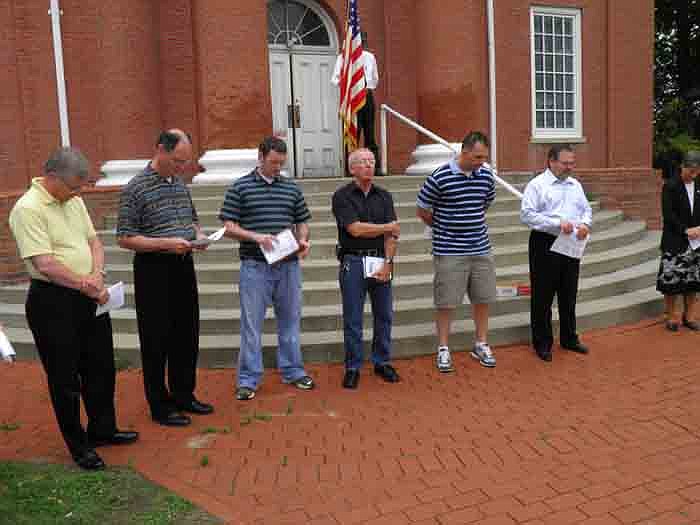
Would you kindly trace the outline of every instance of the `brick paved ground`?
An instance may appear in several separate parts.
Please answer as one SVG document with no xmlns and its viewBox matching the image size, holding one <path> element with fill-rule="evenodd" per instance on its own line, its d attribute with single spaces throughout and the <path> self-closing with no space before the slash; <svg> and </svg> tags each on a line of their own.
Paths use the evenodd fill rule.
<svg viewBox="0 0 700 525">
<path fill-rule="evenodd" d="M 587 357 L 555 350 L 553 364 L 542 364 L 525 346 L 497 349 L 498 367 L 492 371 L 480 367 L 464 353 L 456 354 L 457 374 L 439 376 L 430 357 L 396 363 L 404 381 L 397 385 L 385 384 L 365 371 L 358 391 L 344 391 L 339 385 L 343 369 L 337 365 L 310 366 L 320 388 L 302 393 L 280 384 L 277 374 L 268 370 L 266 383 L 255 400 L 244 404 L 232 399 L 232 371 L 208 370 L 199 372 L 199 397 L 216 405 L 215 415 L 197 418 L 189 429 L 165 429 L 151 423 L 147 417 L 139 370 L 118 375 L 118 408 L 120 425 L 140 430 L 142 443 L 130 447 L 103 449 L 102 455 L 110 464 L 130 464 L 149 478 L 177 492 L 233 524 L 394 525 L 514 525 L 696 524 L 700 522 L 700 337 L 686 330 L 670 335 L 655 321 L 584 334 L 594 353 Z M 0 423 L 20 423 L 20 430 L 0 433 L 0 459 L 37 459 L 70 462 L 51 413 L 42 371 L 37 364 L 21 363 L 0 369 Z"/>
</svg>

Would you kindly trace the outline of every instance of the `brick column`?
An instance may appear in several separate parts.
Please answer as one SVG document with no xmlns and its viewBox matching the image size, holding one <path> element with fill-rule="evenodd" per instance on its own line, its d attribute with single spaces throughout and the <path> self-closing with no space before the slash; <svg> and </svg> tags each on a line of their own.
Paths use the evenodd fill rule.
<svg viewBox="0 0 700 525">
<path fill-rule="evenodd" d="M 418 112 L 421 124 L 451 142 L 461 141 L 466 131 L 473 129 L 489 132 L 487 27 L 485 2 L 481 0 L 446 0 L 438 4 L 433 0 L 416 0 L 416 13 L 415 32 L 418 42 L 416 53 L 412 58 L 417 67 L 417 82 Z M 419 142 L 431 142 L 427 138 L 420 137 Z"/>
<path fill-rule="evenodd" d="M 257 147 L 262 137 L 272 132 L 272 118 L 267 37 L 267 8 L 265 0 L 192 0 L 193 29 L 197 67 L 197 109 L 202 150 Z"/>
<path fill-rule="evenodd" d="M 0 91 L 0 187 L 3 191 L 18 190 L 26 187 L 29 177 L 29 173 L 26 166 L 23 104 L 21 98 L 21 86 L 19 70 L 20 57 L 15 26 L 15 15 L 12 2 L 2 2 L 0 6 L 0 83 L 3 87 Z M 0 245 L 3 240 L 0 234 Z"/>
<path fill-rule="evenodd" d="M 163 126 L 160 100 L 168 95 L 162 92 L 159 57 L 159 6 L 157 2 L 145 2 L 141 0 L 102 1 L 102 31 L 103 36 L 101 53 L 102 87 L 101 109 L 104 134 L 104 159 L 123 159 L 148 157 L 152 152 L 158 132 Z M 179 87 L 175 86 L 173 90 L 177 91 Z"/>
</svg>

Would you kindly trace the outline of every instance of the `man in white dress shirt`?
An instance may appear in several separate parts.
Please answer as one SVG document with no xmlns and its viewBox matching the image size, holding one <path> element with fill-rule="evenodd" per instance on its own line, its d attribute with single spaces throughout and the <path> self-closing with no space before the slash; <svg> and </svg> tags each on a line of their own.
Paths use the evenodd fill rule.
<svg viewBox="0 0 700 525">
<path fill-rule="evenodd" d="M 575 312 L 580 260 L 549 251 L 559 233 L 569 234 L 573 232 L 580 241 L 589 235 L 592 218 L 591 208 L 580 183 L 571 176 L 575 163 L 575 153 L 570 145 L 554 145 L 548 153 L 548 169 L 531 180 L 526 187 L 521 207 L 521 221 L 532 229 L 529 241 L 529 262 L 531 286 L 531 319 L 532 343 L 538 357 L 547 362 L 551 361 L 553 340 L 551 319 L 553 298 L 557 295 L 560 323 L 560 342 L 562 348 L 583 354 L 588 353 L 588 348 L 581 343 L 576 332 L 576 316 Z"/>
<path fill-rule="evenodd" d="M 362 32 L 362 44 L 363 48 L 361 59 L 363 63 L 366 83 L 367 92 L 365 105 L 358 113 L 358 137 L 361 132 L 364 138 L 364 146 L 374 154 L 375 159 L 378 159 L 378 146 L 375 139 L 375 112 L 374 91 L 377 87 L 379 78 L 377 65 L 375 57 L 372 53 L 366 50 L 367 46 L 367 42 L 366 33 Z M 337 58 L 331 82 L 334 86 L 339 86 L 341 70 L 343 65 L 343 57 L 341 53 Z"/>
</svg>

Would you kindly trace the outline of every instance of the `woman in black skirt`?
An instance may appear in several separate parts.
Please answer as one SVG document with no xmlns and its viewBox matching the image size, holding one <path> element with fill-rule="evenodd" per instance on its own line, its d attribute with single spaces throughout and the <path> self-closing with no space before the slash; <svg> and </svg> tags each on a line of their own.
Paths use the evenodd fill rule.
<svg viewBox="0 0 700 525">
<path fill-rule="evenodd" d="M 695 331 L 700 330 L 700 323 L 695 320 L 696 292 L 700 292 L 700 151 L 690 151 L 685 155 L 680 175 L 668 179 L 664 184 L 662 194 L 663 231 L 661 243 L 662 256 L 657 281 L 657 289 L 665 296 L 666 328 L 671 331 L 678 331 L 681 324 Z"/>
</svg>

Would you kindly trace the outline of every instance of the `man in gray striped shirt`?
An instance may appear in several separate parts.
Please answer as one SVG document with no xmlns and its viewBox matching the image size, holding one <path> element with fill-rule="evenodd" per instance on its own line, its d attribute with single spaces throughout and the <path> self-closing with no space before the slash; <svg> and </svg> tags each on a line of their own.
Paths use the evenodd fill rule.
<svg viewBox="0 0 700 525">
<path fill-rule="evenodd" d="M 181 130 L 174 129 L 162 133 L 158 138 L 155 155 L 141 174 L 134 177 L 122 190 L 117 231 L 120 246 L 135 252 L 133 263 L 136 308 L 145 390 L 153 421 L 168 426 L 184 426 L 191 423 L 190 417 L 181 413 L 207 414 L 213 412 L 213 407 L 195 399 L 196 369 L 199 347 L 199 311 L 197 283 L 192 255 L 192 240 L 204 237 L 189 191 L 179 177 L 191 161 L 192 147 L 189 137 Z M 168 386 L 164 383 L 167 364 Z"/>
<path fill-rule="evenodd" d="M 474 322 L 476 328 L 475 341 L 471 354 L 484 367 L 494 367 L 496 362 L 487 340 L 489 305 L 496 298 L 495 267 L 486 222 L 486 211 L 495 197 L 495 183 L 492 172 L 485 164 L 488 159 L 489 145 L 488 138 L 481 132 L 471 132 L 463 140 L 461 153 L 448 163 L 435 170 L 426 180 L 417 196 L 417 216 L 432 228 L 432 250 L 434 258 L 434 296 L 438 342 L 437 367 L 440 372 L 450 372 L 454 370 L 448 344 L 450 325 L 454 309 L 462 304 L 465 294 L 469 294 Z"/>
<path fill-rule="evenodd" d="M 310 249 L 308 222 L 311 217 L 301 190 L 295 182 L 280 176 L 280 171 L 287 158 L 287 145 L 277 137 L 266 137 L 259 147 L 259 166 L 250 173 L 234 181 L 227 191 L 219 217 L 224 223 L 227 237 L 239 240 L 241 261 L 239 287 L 240 309 L 240 346 L 237 377 L 237 400 L 252 400 L 262 380 L 264 369 L 262 355 L 262 333 L 266 309 L 271 303 L 274 307 L 278 331 L 277 363 L 284 382 L 304 390 L 313 389 L 314 383 L 304 370 L 300 341 L 302 294 L 302 277 L 299 259 L 306 257 Z M 293 230 L 300 247 L 299 252 L 273 264 L 268 264 L 260 248 L 271 249 L 276 235 L 287 229 Z"/>
</svg>

